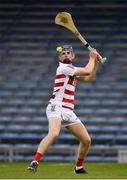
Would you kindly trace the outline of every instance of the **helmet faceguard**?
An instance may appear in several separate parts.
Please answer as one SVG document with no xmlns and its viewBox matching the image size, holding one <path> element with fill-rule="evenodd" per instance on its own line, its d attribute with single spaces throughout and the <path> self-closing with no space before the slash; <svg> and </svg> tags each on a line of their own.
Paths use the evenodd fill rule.
<svg viewBox="0 0 127 180">
<path fill-rule="evenodd" d="M 60 46 L 56 48 L 56 50 L 59 54 L 59 59 L 61 56 L 61 52 L 67 50 L 71 52 L 72 53 L 72 57 L 74 60 L 75 56 L 75 53 L 74 55 L 73 49 L 71 45 L 62 45 L 64 46 Z"/>
</svg>

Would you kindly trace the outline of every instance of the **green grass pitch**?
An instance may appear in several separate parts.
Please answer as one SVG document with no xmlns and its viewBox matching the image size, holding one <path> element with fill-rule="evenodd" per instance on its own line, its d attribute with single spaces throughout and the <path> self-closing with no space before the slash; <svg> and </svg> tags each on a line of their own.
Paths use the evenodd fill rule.
<svg viewBox="0 0 127 180">
<path fill-rule="evenodd" d="M 35 173 L 31 173 L 27 170 L 27 166 L 30 164 L 27 162 L 11 162 L 13 163 L 5 162 L 0 162 L 0 179 L 127 179 L 127 164 L 109 163 L 87 163 L 86 162 L 85 167 L 88 172 L 88 174 L 80 175 L 74 174 L 73 171 L 75 163 L 67 163 L 63 162 L 59 163 L 55 162 L 40 162 L 40 164 L 37 172 Z"/>
</svg>

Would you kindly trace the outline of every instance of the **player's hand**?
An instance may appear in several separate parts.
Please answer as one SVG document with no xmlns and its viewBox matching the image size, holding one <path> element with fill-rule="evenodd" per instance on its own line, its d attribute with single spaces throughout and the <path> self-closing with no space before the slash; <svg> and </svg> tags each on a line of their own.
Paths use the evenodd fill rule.
<svg viewBox="0 0 127 180">
<path fill-rule="evenodd" d="M 96 59 L 94 60 L 98 63 L 99 63 L 101 58 L 102 58 L 98 52 L 98 55 Z"/>
<path fill-rule="evenodd" d="M 91 60 L 92 59 L 96 61 L 96 62 L 100 62 L 101 55 L 100 57 L 99 53 L 95 50 L 97 49 L 93 49 L 92 52 L 91 50 L 89 55 Z"/>
<path fill-rule="evenodd" d="M 98 56 L 98 54 L 95 48 L 94 50 L 93 48 L 92 52 L 91 50 L 89 55 L 91 59 L 96 59 Z"/>
</svg>

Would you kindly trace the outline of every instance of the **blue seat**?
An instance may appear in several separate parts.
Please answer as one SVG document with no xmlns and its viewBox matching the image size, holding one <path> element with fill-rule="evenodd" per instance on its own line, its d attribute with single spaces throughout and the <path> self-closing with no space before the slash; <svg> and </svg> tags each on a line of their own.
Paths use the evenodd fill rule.
<svg viewBox="0 0 127 180">
<path fill-rule="evenodd" d="M 86 162 L 103 162 L 103 160 L 104 160 L 102 156 L 87 156 L 86 158 Z"/>
<path fill-rule="evenodd" d="M 105 97 L 106 95 L 106 93 L 104 92 L 93 92 L 89 94 L 89 97 L 93 98 L 91 97 L 97 97 L 95 98 L 100 97 Z"/>
<path fill-rule="evenodd" d="M 7 106 L 8 105 L 13 105 L 11 106 L 16 105 L 18 105 L 16 106 L 21 105 L 25 105 L 25 101 L 21 99 L 15 99 L 17 100 L 6 101 Z"/>
<path fill-rule="evenodd" d="M 100 79 L 100 81 L 105 82 L 113 82 L 117 79 L 113 77 L 104 77 Z"/>
<path fill-rule="evenodd" d="M 115 139 L 118 143 L 119 140 L 120 143 L 125 142 L 126 144 L 127 140 L 127 134 L 119 134 L 121 135 L 117 135 L 116 134 Z"/>
<path fill-rule="evenodd" d="M 90 117 L 89 119 L 88 117 L 88 122 L 93 123 L 103 123 L 107 122 L 107 118 L 105 117 Z"/>
<path fill-rule="evenodd" d="M 54 161 L 58 162 L 61 161 L 59 162 L 64 161 L 65 161 L 65 157 L 61 156 L 54 155 L 52 156 L 47 156 L 43 157 L 43 160 L 47 162 L 48 161 Z"/>
<path fill-rule="evenodd" d="M 120 106 L 124 106 L 127 107 L 127 100 L 125 99 L 121 101 L 119 101 Z"/>
<path fill-rule="evenodd" d="M 31 140 L 34 139 L 32 140 L 37 139 L 41 139 L 46 135 L 44 134 L 30 133 L 26 133 L 24 134 L 20 134 L 20 138 L 19 136 L 20 139 L 29 140 Z"/>
<path fill-rule="evenodd" d="M 82 100 L 78 99 L 76 102 L 76 105 L 80 105 L 81 104 L 87 106 L 96 106 L 100 104 L 101 103 L 97 100 L 93 100 L 89 101 L 90 100 L 85 100 L 85 101 L 81 99 Z"/>
<path fill-rule="evenodd" d="M 0 155 L 0 162 L 3 161 L 8 161 L 8 157 L 6 157 L 2 155 Z"/>
<path fill-rule="evenodd" d="M 27 122 L 25 123 L 30 122 L 31 122 L 32 117 L 31 119 L 31 117 L 23 116 L 14 116 L 16 117 L 12 118 L 12 121 L 15 123 L 21 122 L 23 123 Z"/>
<path fill-rule="evenodd" d="M 111 156 L 111 155 L 107 157 L 104 157 L 103 161 L 106 162 L 117 162 L 117 156 Z"/>
<path fill-rule="evenodd" d="M 8 125 L 10 126 L 6 126 L 6 130 L 7 132 L 11 131 L 16 132 L 22 132 L 24 130 L 25 126 L 23 125 Z"/>
<path fill-rule="evenodd" d="M 110 142 L 115 140 L 116 139 L 115 135 L 111 134 L 101 134 L 97 135 L 93 134 L 91 136 L 93 140 L 93 141 L 97 141 L 100 142 L 98 141 L 106 142 Z"/>
<path fill-rule="evenodd" d="M 13 146 L 9 144 L 0 144 L 0 153 L 7 154 L 8 154 L 8 150 Z"/>
<path fill-rule="evenodd" d="M 4 105 L 8 102 L 5 100 L 1 100 L 0 98 L 0 105 Z"/>
<path fill-rule="evenodd" d="M 2 85 L 1 89 L 2 88 L 4 88 L 2 87 L 9 89 L 18 88 L 18 84 L 17 84 L 13 82 L 14 83 L 10 82 L 12 83 L 7 84 L 9 83 Z M 10 71 L 10 73 L 11 73 L 11 72 Z"/>
<path fill-rule="evenodd" d="M 24 131 L 28 132 L 26 131 L 30 132 L 30 131 L 34 132 L 35 131 L 39 133 L 40 132 L 42 132 L 48 130 L 48 128 L 45 124 L 45 126 L 41 125 L 31 125 L 24 127 Z"/>
<path fill-rule="evenodd" d="M 100 128 L 100 132 L 109 133 L 110 134 L 111 133 L 115 133 L 119 132 L 119 126 L 113 126 L 109 125 L 111 126 L 107 125 L 109 126 L 104 126 Z"/>
<path fill-rule="evenodd" d="M 6 114 L 17 112 L 18 110 L 18 109 L 14 107 L 15 108 L 11 107 L 6 108 L 8 107 L 1 109 L 0 112 L 3 113 L 8 113 Z"/>
<path fill-rule="evenodd" d="M 113 114 L 122 114 L 120 115 L 124 114 L 127 114 L 127 109 L 126 108 L 124 109 L 119 108 L 117 109 L 114 111 L 113 110 Z"/>
<path fill-rule="evenodd" d="M 12 118 L 13 117 L 7 116 L 1 116 L 0 119 L 0 123 L 7 123 L 11 122 Z"/>
<path fill-rule="evenodd" d="M 16 144 L 12 147 L 15 149 L 19 149 L 17 150 L 24 149 L 25 151 L 25 149 L 29 150 L 30 149 L 35 149 L 39 146 L 37 145 L 30 144 L 26 143 L 28 144 Z"/>
<path fill-rule="evenodd" d="M 97 133 L 101 131 L 101 127 L 95 126 L 97 125 L 93 125 L 91 126 L 87 126 L 87 130 L 91 133 Z"/>
<path fill-rule="evenodd" d="M 109 92 L 111 93 L 107 93 L 106 96 L 109 97 L 113 98 L 118 97 L 124 97 L 124 94 L 119 92 Z"/>
<path fill-rule="evenodd" d="M 6 97 L 14 95 L 13 94 L 13 92 L 7 91 L 0 91 L 0 96 L 2 97 Z"/>
<path fill-rule="evenodd" d="M 35 113 L 39 112 L 39 110 L 34 108 L 29 108 L 31 107 L 27 108 L 17 109 L 18 110 L 15 112 L 19 113 L 17 112 L 22 113 Z"/>
<path fill-rule="evenodd" d="M 0 135 L 0 139 L 4 140 L 5 139 L 10 140 L 17 139 L 21 136 L 17 133 L 1 133 Z"/>
<path fill-rule="evenodd" d="M 45 122 L 43 123 L 47 122 L 48 124 L 48 121 L 46 117 L 45 115 L 45 117 L 39 116 L 35 117 L 31 117 L 31 122 L 34 122 L 38 123 L 43 122 L 41 123 Z"/>
<path fill-rule="evenodd" d="M 94 112 L 94 110 L 90 108 L 86 108 L 82 109 L 79 109 L 74 111 L 81 115 L 82 114 L 90 114 Z"/>
<path fill-rule="evenodd" d="M 28 96 L 26 97 L 31 97 L 31 92 L 27 91 L 29 92 L 25 91 L 27 92 L 20 91 L 18 92 L 16 92 L 15 95 L 17 97 L 23 97 Z"/>
<path fill-rule="evenodd" d="M 112 144 L 114 145 L 110 146 L 110 149 L 118 149 L 116 150 L 123 149 L 127 149 L 127 145 L 125 144 Z"/>
<path fill-rule="evenodd" d="M 127 131 L 127 127 L 124 125 L 120 127 L 119 130 L 121 133 L 126 133 Z"/>
<path fill-rule="evenodd" d="M 31 96 L 35 97 L 39 97 L 43 98 L 44 97 L 48 97 L 50 95 L 46 92 L 45 92 L 41 91 L 43 92 L 31 93 Z M 47 90 L 48 88 L 47 84 L 46 87 L 45 85 L 43 89 Z"/>
<path fill-rule="evenodd" d="M 110 124 L 111 123 L 119 124 L 124 123 L 122 124 L 126 123 L 126 118 L 124 117 L 111 117 L 109 120 Z"/>
<path fill-rule="evenodd" d="M 101 151 L 109 149 L 112 147 L 108 144 L 94 144 L 96 145 L 92 145 L 91 149 L 94 151 L 95 150 L 103 150 Z"/>
<path fill-rule="evenodd" d="M 58 139 L 61 140 L 66 140 L 64 141 L 71 140 L 75 140 L 75 137 L 73 135 L 69 134 L 61 134 Z"/>
<path fill-rule="evenodd" d="M 25 161 L 25 157 L 21 155 L 17 155 L 13 157 L 13 161 Z"/>
<path fill-rule="evenodd" d="M 119 100 L 104 100 L 99 104 L 102 106 L 117 106 L 119 104 Z"/>
<path fill-rule="evenodd" d="M 102 108 L 104 109 L 96 109 L 94 113 L 97 114 L 108 114 L 112 113 L 112 109 L 108 108 L 110 109 L 106 108 Z"/>
<path fill-rule="evenodd" d="M 0 76 L 0 81 L 6 81 L 6 77 L 2 76 Z"/>
</svg>

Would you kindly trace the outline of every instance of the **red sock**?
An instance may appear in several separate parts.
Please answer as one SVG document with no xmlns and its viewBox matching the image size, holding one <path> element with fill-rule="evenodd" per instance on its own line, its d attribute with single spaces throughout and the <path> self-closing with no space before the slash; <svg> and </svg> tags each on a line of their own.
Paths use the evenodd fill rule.
<svg viewBox="0 0 127 180">
<path fill-rule="evenodd" d="M 42 154 L 38 152 L 37 152 L 34 157 L 34 161 L 38 161 L 39 162 L 42 156 Z"/>
<path fill-rule="evenodd" d="M 76 163 L 76 167 L 79 167 L 83 165 L 83 161 L 85 160 L 78 158 Z"/>
</svg>

